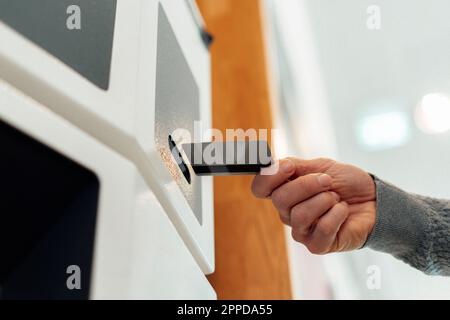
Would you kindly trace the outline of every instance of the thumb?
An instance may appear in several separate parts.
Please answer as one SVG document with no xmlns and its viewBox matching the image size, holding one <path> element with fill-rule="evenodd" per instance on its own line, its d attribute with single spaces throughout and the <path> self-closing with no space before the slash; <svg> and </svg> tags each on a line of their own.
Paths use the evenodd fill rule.
<svg viewBox="0 0 450 320">
<path fill-rule="evenodd" d="M 314 173 L 325 173 L 331 167 L 335 164 L 335 160 L 324 158 L 308 159 L 310 160 L 288 157 L 290 158 L 286 158 L 290 160 L 294 163 L 296 169 L 295 176 L 301 176 Z"/>
</svg>

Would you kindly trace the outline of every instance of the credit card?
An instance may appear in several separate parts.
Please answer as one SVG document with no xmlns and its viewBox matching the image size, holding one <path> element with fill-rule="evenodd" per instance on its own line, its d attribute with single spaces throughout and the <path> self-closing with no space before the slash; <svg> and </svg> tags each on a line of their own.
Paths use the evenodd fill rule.
<svg viewBox="0 0 450 320">
<path fill-rule="evenodd" d="M 267 141 L 259 140 L 257 141 L 225 141 L 227 142 L 218 141 L 203 143 L 196 143 L 182 144 L 182 148 L 195 174 L 200 176 L 217 175 L 241 175 L 258 174 L 262 168 L 268 167 L 273 163 L 270 148 Z"/>
</svg>

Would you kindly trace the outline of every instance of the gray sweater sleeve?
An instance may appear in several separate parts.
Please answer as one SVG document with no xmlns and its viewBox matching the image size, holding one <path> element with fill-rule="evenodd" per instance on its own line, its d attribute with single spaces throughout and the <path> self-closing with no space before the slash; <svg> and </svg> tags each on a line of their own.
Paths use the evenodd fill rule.
<svg viewBox="0 0 450 320">
<path fill-rule="evenodd" d="M 425 197 L 405 192 L 392 185 L 374 177 L 377 191 L 377 216 L 374 228 L 366 243 L 366 247 L 391 254 L 397 258 L 428 274 L 450 276 L 450 201 Z"/>
</svg>

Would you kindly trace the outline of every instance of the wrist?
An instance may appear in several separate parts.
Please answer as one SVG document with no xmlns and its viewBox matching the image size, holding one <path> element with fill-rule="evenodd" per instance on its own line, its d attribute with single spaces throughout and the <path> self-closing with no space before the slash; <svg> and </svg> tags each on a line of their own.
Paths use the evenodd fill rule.
<svg viewBox="0 0 450 320">
<path fill-rule="evenodd" d="M 376 221 L 365 245 L 375 250 L 390 253 L 396 256 L 404 256 L 409 254 L 416 248 L 420 248 L 420 244 L 424 236 L 425 227 L 427 224 L 426 215 L 420 214 L 423 205 L 416 199 L 407 193 L 392 185 L 383 181 L 372 175 L 376 185 Z"/>
</svg>

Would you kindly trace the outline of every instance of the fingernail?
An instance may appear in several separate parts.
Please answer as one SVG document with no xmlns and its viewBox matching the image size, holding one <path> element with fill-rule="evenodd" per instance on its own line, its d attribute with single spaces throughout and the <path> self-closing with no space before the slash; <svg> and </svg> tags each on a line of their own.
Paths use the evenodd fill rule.
<svg viewBox="0 0 450 320">
<path fill-rule="evenodd" d="M 336 202 L 340 202 L 340 196 L 335 192 L 331 192 L 332 196 L 335 198 Z"/>
<path fill-rule="evenodd" d="M 282 162 L 281 167 L 281 168 L 284 173 L 290 173 L 294 170 L 294 166 L 291 160 L 286 160 Z"/>
<path fill-rule="evenodd" d="M 327 187 L 331 185 L 332 181 L 332 179 L 329 175 L 325 174 L 320 174 L 317 179 L 318 179 L 319 184 L 323 187 Z"/>
</svg>

